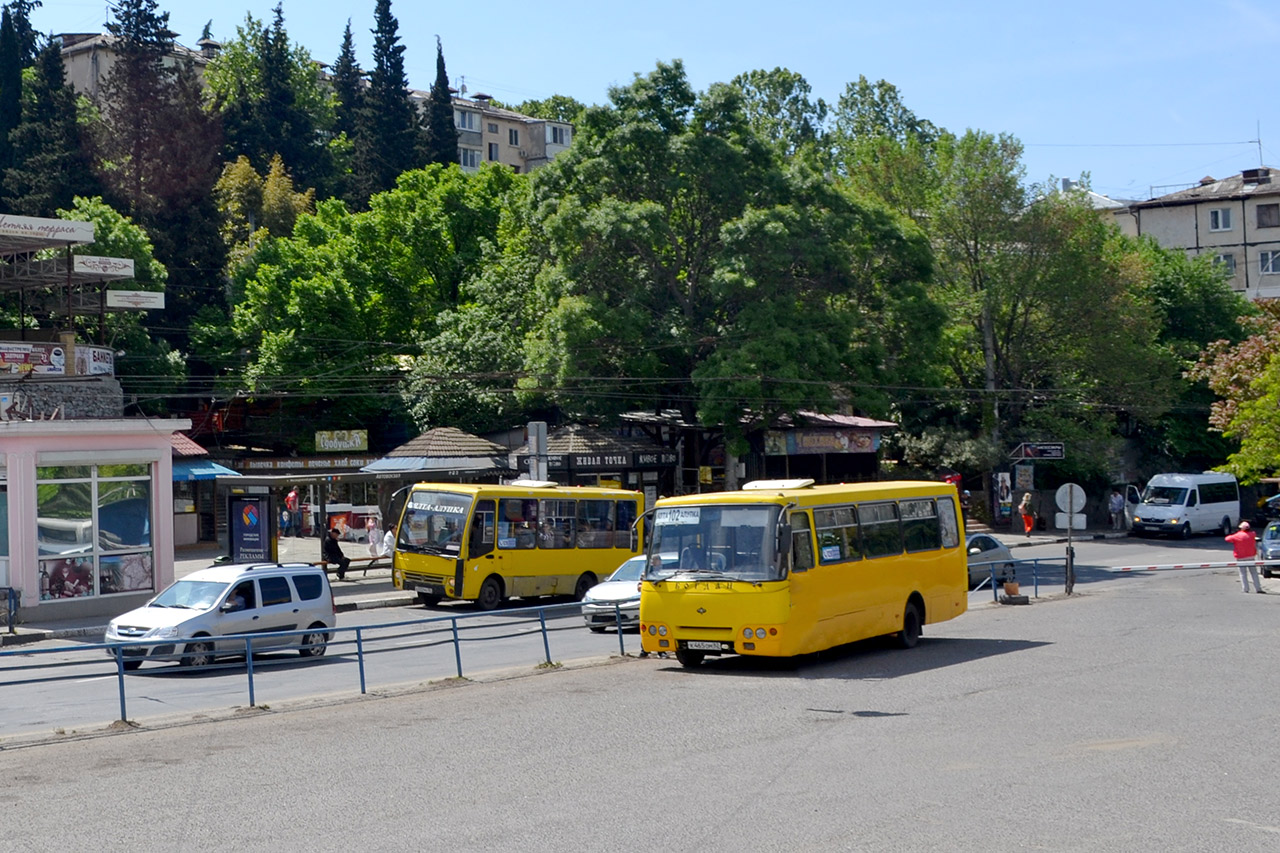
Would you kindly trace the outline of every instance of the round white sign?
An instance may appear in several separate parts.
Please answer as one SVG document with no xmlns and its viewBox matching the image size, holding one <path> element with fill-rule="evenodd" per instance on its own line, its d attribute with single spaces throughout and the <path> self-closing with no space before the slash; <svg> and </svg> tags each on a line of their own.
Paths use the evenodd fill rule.
<svg viewBox="0 0 1280 853">
<path fill-rule="evenodd" d="M 1075 513 L 1082 512 L 1085 506 L 1085 492 L 1079 485 L 1072 483 L 1066 483 L 1058 488 L 1055 495 L 1056 504 L 1060 511 L 1067 513 Z"/>
</svg>

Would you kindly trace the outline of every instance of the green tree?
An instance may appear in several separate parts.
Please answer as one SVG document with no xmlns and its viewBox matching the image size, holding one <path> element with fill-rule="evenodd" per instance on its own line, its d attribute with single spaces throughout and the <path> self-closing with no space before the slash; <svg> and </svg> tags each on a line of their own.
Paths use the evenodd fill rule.
<svg viewBox="0 0 1280 853">
<path fill-rule="evenodd" d="M 33 65 L 42 47 L 40 36 L 32 26 L 30 20 L 32 12 L 43 5 L 39 0 L 13 0 L 3 5 L 10 13 L 19 51 L 20 63 L 23 68 Z"/>
<path fill-rule="evenodd" d="M 373 194 L 392 189 L 398 176 L 419 164 L 420 124 L 416 110 L 408 95 L 403 56 L 404 46 L 399 43 L 398 22 L 391 12 L 390 0 L 377 0 L 375 7 L 374 50 L 374 67 L 370 73 L 353 154 L 353 198 L 361 208 Z"/>
<path fill-rule="evenodd" d="M 345 134 L 350 139 L 354 139 L 363 109 L 363 74 L 356 59 L 350 21 L 348 18 L 344 32 L 339 55 L 333 67 L 331 82 L 335 98 L 335 109 L 334 132 Z"/>
<path fill-rule="evenodd" d="M 13 150 L 10 136 L 21 120 L 22 63 L 20 50 L 9 7 L 5 6 L 0 12 L 0 175 L 14 163 Z"/>
<path fill-rule="evenodd" d="M 804 147 L 823 144 L 828 108 L 823 99 L 811 100 L 811 86 L 801 75 L 780 67 L 771 71 L 755 70 L 737 76 L 732 81 L 742 92 L 745 112 L 756 134 L 773 144 L 785 156 L 791 156 Z"/>
<path fill-rule="evenodd" d="M 573 148 L 533 176 L 536 226 L 545 236 L 551 266 L 543 274 L 552 298 L 526 342 L 526 387 L 551 389 L 553 402 L 578 415 L 607 417 L 631 406 L 677 405 L 688 416 L 723 425 L 737 452 L 742 449 L 747 413 L 768 425 L 777 414 L 833 405 L 837 396 L 855 407 L 871 401 L 856 385 L 860 375 L 884 379 L 897 373 L 895 305 L 915 302 L 921 325 L 941 320 L 921 289 L 930 272 L 928 247 L 919 231 L 881 207 L 834 191 L 821 172 L 795 162 L 789 169 L 751 129 L 738 87 L 717 86 L 701 96 L 690 89 L 681 64 L 675 61 L 610 92 L 613 108 L 591 108 L 583 114 Z M 895 330 L 870 349 L 858 345 L 877 338 L 879 330 Z"/>
<path fill-rule="evenodd" d="M 335 122 L 334 100 L 319 77 L 318 67 L 306 49 L 289 41 L 284 24 L 282 5 L 277 4 L 270 27 L 248 15 L 235 38 L 227 43 L 205 73 L 215 110 L 221 115 L 224 131 L 224 154 L 229 161 L 243 153 L 260 173 L 267 170 L 274 155 L 279 154 L 302 186 L 315 187 L 320 195 L 332 194 L 338 181 L 333 153 L 324 136 Z"/>
<path fill-rule="evenodd" d="M 514 110 L 531 117 L 574 124 L 578 121 L 581 114 L 587 108 L 584 104 L 569 96 L 559 95 L 554 95 L 545 99 L 533 99 L 525 100 Z"/>
<path fill-rule="evenodd" d="M 86 150 L 86 141 L 78 120 L 78 102 L 73 90 L 66 84 L 60 50 L 56 44 L 49 44 L 42 49 L 28 79 L 27 96 L 21 122 L 9 136 L 13 146 L 13 166 L 3 172 L 3 181 L 0 185 L 0 201 L 6 209 L 22 215 L 52 217 L 58 208 L 69 208 L 75 195 L 91 196 L 99 193 L 96 180 L 92 175 Z"/>
<path fill-rule="evenodd" d="M 447 165 L 458 161 L 458 145 L 459 134 L 454 121 L 452 101 L 441 43 L 437 36 L 436 76 L 431 89 L 423 121 L 423 162 Z"/>
</svg>

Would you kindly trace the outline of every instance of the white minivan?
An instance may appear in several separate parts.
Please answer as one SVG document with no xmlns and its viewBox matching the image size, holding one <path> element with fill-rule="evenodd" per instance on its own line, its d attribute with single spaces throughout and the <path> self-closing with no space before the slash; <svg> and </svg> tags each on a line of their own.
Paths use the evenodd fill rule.
<svg viewBox="0 0 1280 853">
<path fill-rule="evenodd" d="M 1161 533 L 1186 538 L 1195 533 L 1218 532 L 1227 535 L 1235 530 L 1240 520 L 1240 506 L 1238 485 L 1234 475 L 1213 472 L 1197 474 L 1159 474 L 1152 477 L 1142 494 L 1140 503 L 1133 508 L 1132 529 L 1136 534 Z"/>
<path fill-rule="evenodd" d="M 145 659 L 171 660 L 176 656 L 183 666 L 200 667 L 212 664 L 219 655 L 245 654 L 246 640 L 219 639 L 227 635 L 269 634 L 273 632 L 307 631 L 299 636 L 265 637 L 253 643 L 253 652 L 292 649 L 309 658 L 323 655 L 336 622 L 336 610 L 325 570 L 309 563 L 219 565 L 197 571 L 177 580 L 145 605 L 109 621 L 104 642 L 112 644 L 139 641 L 146 644 L 122 647 L 124 669 L 137 669 Z M 108 647 L 107 654 L 114 657 L 116 647 Z"/>
</svg>

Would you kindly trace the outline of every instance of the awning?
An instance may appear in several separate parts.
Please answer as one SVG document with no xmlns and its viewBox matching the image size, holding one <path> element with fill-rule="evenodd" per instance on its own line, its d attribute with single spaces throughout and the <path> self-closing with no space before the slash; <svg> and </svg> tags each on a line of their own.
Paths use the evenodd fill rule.
<svg viewBox="0 0 1280 853">
<path fill-rule="evenodd" d="M 239 473 L 217 463 L 206 459 L 174 459 L 173 464 L 173 481 L 208 480 L 214 479 L 219 476 L 241 476 Z"/>
<path fill-rule="evenodd" d="M 441 457 L 419 456 L 397 456 L 382 458 L 362 467 L 361 471 L 369 473 L 414 473 L 450 471 L 461 472 L 504 470 L 508 468 L 506 461 L 491 457 Z"/>
</svg>

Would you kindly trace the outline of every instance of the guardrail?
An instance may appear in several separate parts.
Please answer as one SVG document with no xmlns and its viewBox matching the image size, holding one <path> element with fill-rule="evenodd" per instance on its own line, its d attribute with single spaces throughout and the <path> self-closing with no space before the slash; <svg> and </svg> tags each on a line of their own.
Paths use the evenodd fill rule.
<svg viewBox="0 0 1280 853">
<path fill-rule="evenodd" d="M 580 602 L 495 612 L 454 614 L 380 624 L 326 629 L 326 650 L 336 656 L 354 655 L 357 665 L 360 694 L 367 694 L 366 659 L 375 654 L 403 649 L 399 646 L 373 650 L 365 646 L 369 633 L 392 632 L 378 638 L 385 643 L 409 637 L 423 637 L 422 647 L 452 645 L 457 678 L 464 677 L 462 644 L 529 636 L 527 630 L 507 630 L 516 625 L 527 628 L 528 623 L 537 619 L 546 666 L 553 664 L 549 634 L 559 631 L 585 631 Z M 127 721 L 126 662 L 180 662 L 190 654 L 185 648 L 194 640 L 186 637 L 169 653 L 142 657 L 125 654 L 127 649 L 175 646 L 174 639 L 81 644 L 38 649 L 27 646 L 13 651 L 0 650 L 0 688 L 13 682 L 9 676 L 35 670 L 39 674 L 29 680 L 43 682 L 84 679 L 83 660 L 57 662 L 52 664 L 28 663 L 8 667 L 8 659 L 97 652 L 97 660 L 114 668 L 118 686 L 120 721 Z M 255 646 L 264 653 L 299 652 L 303 647 L 301 637 L 318 633 L 313 629 L 199 638 L 218 643 L 217 657 L 244 658 L 247 679 L 248 705 L 254 707 L 258 669 L 254 663 Z M 620 606 L 614 605 L 620 656 L 627 653 Z M 203 667 L 182 667 L 190 672 L 234 668 L 240 664 L 215 662 Z M 49 671 L 65 667 L 81 667 L 80 671 L 67 675 L 49 675 Z M 553 626 L 547 622 L 573 617 L 571 625 Z M 484 636 L 467 636 L 470 630 L 485 632 Z"/>
<path fill-rule="evenodd" d="M 983 580 L 973 591 L 981 590 L 989 582 L 991 586 L 993 601 L 999 601 L 999 590 L 996 585 L 995 574 L 997 566 L 1003 566 L 1012 562 L 1014 569 L 1014 576 L 1016 581 L 1020 569 L 1025 566 L 1030 570 L 1032 578 L 1033 597 L 1038 598 L 1041 579 L 1041 575 L 1047 573 L 1041 568 L 1050 564 L 1060 563 L 1062 568 L 1064 588 L 1065 586 L 1066 564 L 1066 557 L 1056 557 L 1052 558 L 1036 558 L 974 562 L 969 563 L 970 566 L 989 566 L 989 577 Z"/>
</svg>

